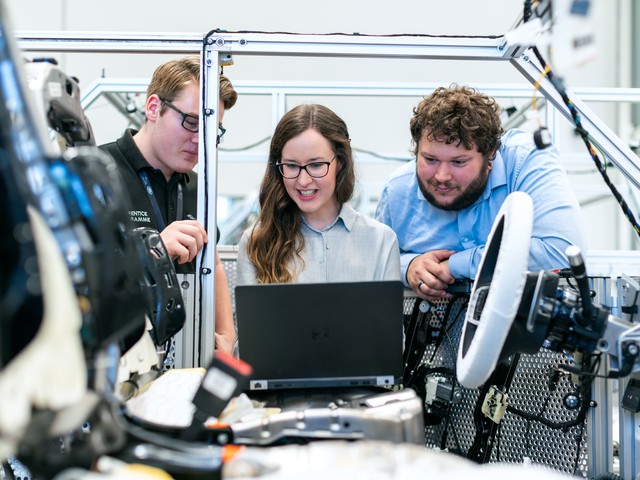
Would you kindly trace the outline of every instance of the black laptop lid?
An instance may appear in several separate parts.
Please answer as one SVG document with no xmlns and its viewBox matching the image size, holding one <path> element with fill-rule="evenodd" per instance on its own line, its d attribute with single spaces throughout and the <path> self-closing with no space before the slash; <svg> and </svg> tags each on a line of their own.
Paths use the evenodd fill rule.
<svg viewBox="0 0 640 480">
<path fill-rule="evenodd" d="M 403 286 L 400 281 L 309 284 L 276 284 L 237 286 L 235 290 L 240 358 L 253 366 L 251 389 L 298 388 L 320 386 L 345 386 L 391 384 L 397 383 L 402 375 L 402 310 Z"/>
</svg>

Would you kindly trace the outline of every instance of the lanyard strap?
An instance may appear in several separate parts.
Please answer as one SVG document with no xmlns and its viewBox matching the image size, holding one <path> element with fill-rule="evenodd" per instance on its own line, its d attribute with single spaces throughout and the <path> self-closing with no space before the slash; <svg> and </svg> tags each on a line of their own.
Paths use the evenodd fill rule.
<svg viewBox="0 0 640 480">
<path fill-rule="evenodd" d="M 146 171 L 141 171 L 137 173 L 142 182 L 152 207 L 159 231 L 165 230 L 165 221 L 160 210 L 156 195 L 155 195 Z M 182 185 L 178 182 L 177 190 L 176 220 L 181 220 L 183 215 L 183 192 Z"/>
<path fill-rule="evenodd" d="M 182 220 L 183 214 L 183 191 L 182 184 L 178 182 L 177 189 L 177 193 L 176 214 L 176 220 Z"/>
</svg>

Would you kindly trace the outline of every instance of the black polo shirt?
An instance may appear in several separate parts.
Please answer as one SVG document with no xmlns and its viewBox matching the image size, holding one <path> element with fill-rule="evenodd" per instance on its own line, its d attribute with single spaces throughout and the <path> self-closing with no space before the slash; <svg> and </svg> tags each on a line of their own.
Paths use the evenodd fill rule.
<svg viewBox="0 0 640 480">
<path fill-rule="evenodd" d="M 118 168 L 123 186 L 129 197 L 128 213 L 134 227 L 146 226 L 161 231 L 163 222 L 165 227 L 176 220 L 197 219 L 197 176 L 196 172 L 182 173 L 174 173 L 168 182 L 160 170 L 152 168 L 145 159 L 132 138 L 138 131 L 128 128 L 120 139 L 99 147 L 113 156 Z M 152 201 L 146 191 L 140 176 L 140 172 L 145 172 L 156 199 L 162 219 L 161 223 L 156 217 Z M 195 269 L 195 261 L 187 264 L 176 265 L 176 273 L 193 273 Z M 182 212 L 179 212 L 178 193 L 178 185 L 182 186 L 183 199 Z"/>
</svg>

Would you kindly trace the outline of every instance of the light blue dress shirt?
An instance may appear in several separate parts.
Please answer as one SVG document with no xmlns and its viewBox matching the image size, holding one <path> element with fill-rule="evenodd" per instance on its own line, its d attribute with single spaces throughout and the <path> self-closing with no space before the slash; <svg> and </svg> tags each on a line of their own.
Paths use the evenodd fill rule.
<svg viewBox="0 0 640 480">
<path fill-rule="evenodd" d="M 301 253 L 305 266 L 296 260 L 293 267 L 297 273 L 296 283 L 326 283 L 395 280 L 400 280 L 400 258 L 397 238 L 392 229 L 381 223 L 356 211 L 350 206 L 345 204 L 334 222 L 321 231 L 315 230 L 303 221 L 301 225 L 305 245 Z M 250 230 L 244 233 L 239 245 L 237 264 L 237 285 L 257 284 L 255 268 L 247 256 L 246 248 Z"/>
<path fill-rule="evenodd" d="M 439 249 L 448 249 L 457 251 L 449 259 L 449 270 L 456 279 L 475 278 L 484 248 L 494 220 L 508 194 L 515 191 L 523 191 L 531 196 L 534 206 L 534 220 L 528 270 L 535 271 L 568 267 L 565 251 L 570 244 L 585 249 L 579 205 L 560 161 L 557 149 L 552 146 L 544 150 L 537 149 L 533 143 L 531 133 L 519 130 L 510 130 L 502 138 L 502 144 L 493 162 L 487 185 L 481 197 L 472 205 L 460 211 L 447 211 L 436 208 L 427 201 L 419 188 L 416 175 L 416 161 L 409 162 L 394 172 L 383 188 L 376 212 L 376 218 L 391 227 L 397 233 L 401 256 L 402 279 L 408 287 L 406 276 L 408 266 L 415 257 L 426 252 Z"/>
</svg>

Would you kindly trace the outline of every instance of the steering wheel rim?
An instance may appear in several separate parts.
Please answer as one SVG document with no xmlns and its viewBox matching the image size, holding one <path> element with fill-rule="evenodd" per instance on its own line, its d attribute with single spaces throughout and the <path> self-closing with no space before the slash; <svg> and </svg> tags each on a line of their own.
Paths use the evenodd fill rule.
<svg viewBox="0 0 640 480">
<path fill-rule="evenodd" d="M 459 382 L 466 388 L 477 388 L 487 380 L 495 368 L 506 339 L 515 318 L 526 281 L 533 222 L 533 203 L 529 195 L 523 192 L 513 192 L 507 197 L 493 223 L 471 292 L 469 305 L 465 317 L 459 346 L 456 373 Z"/>
</svg>

